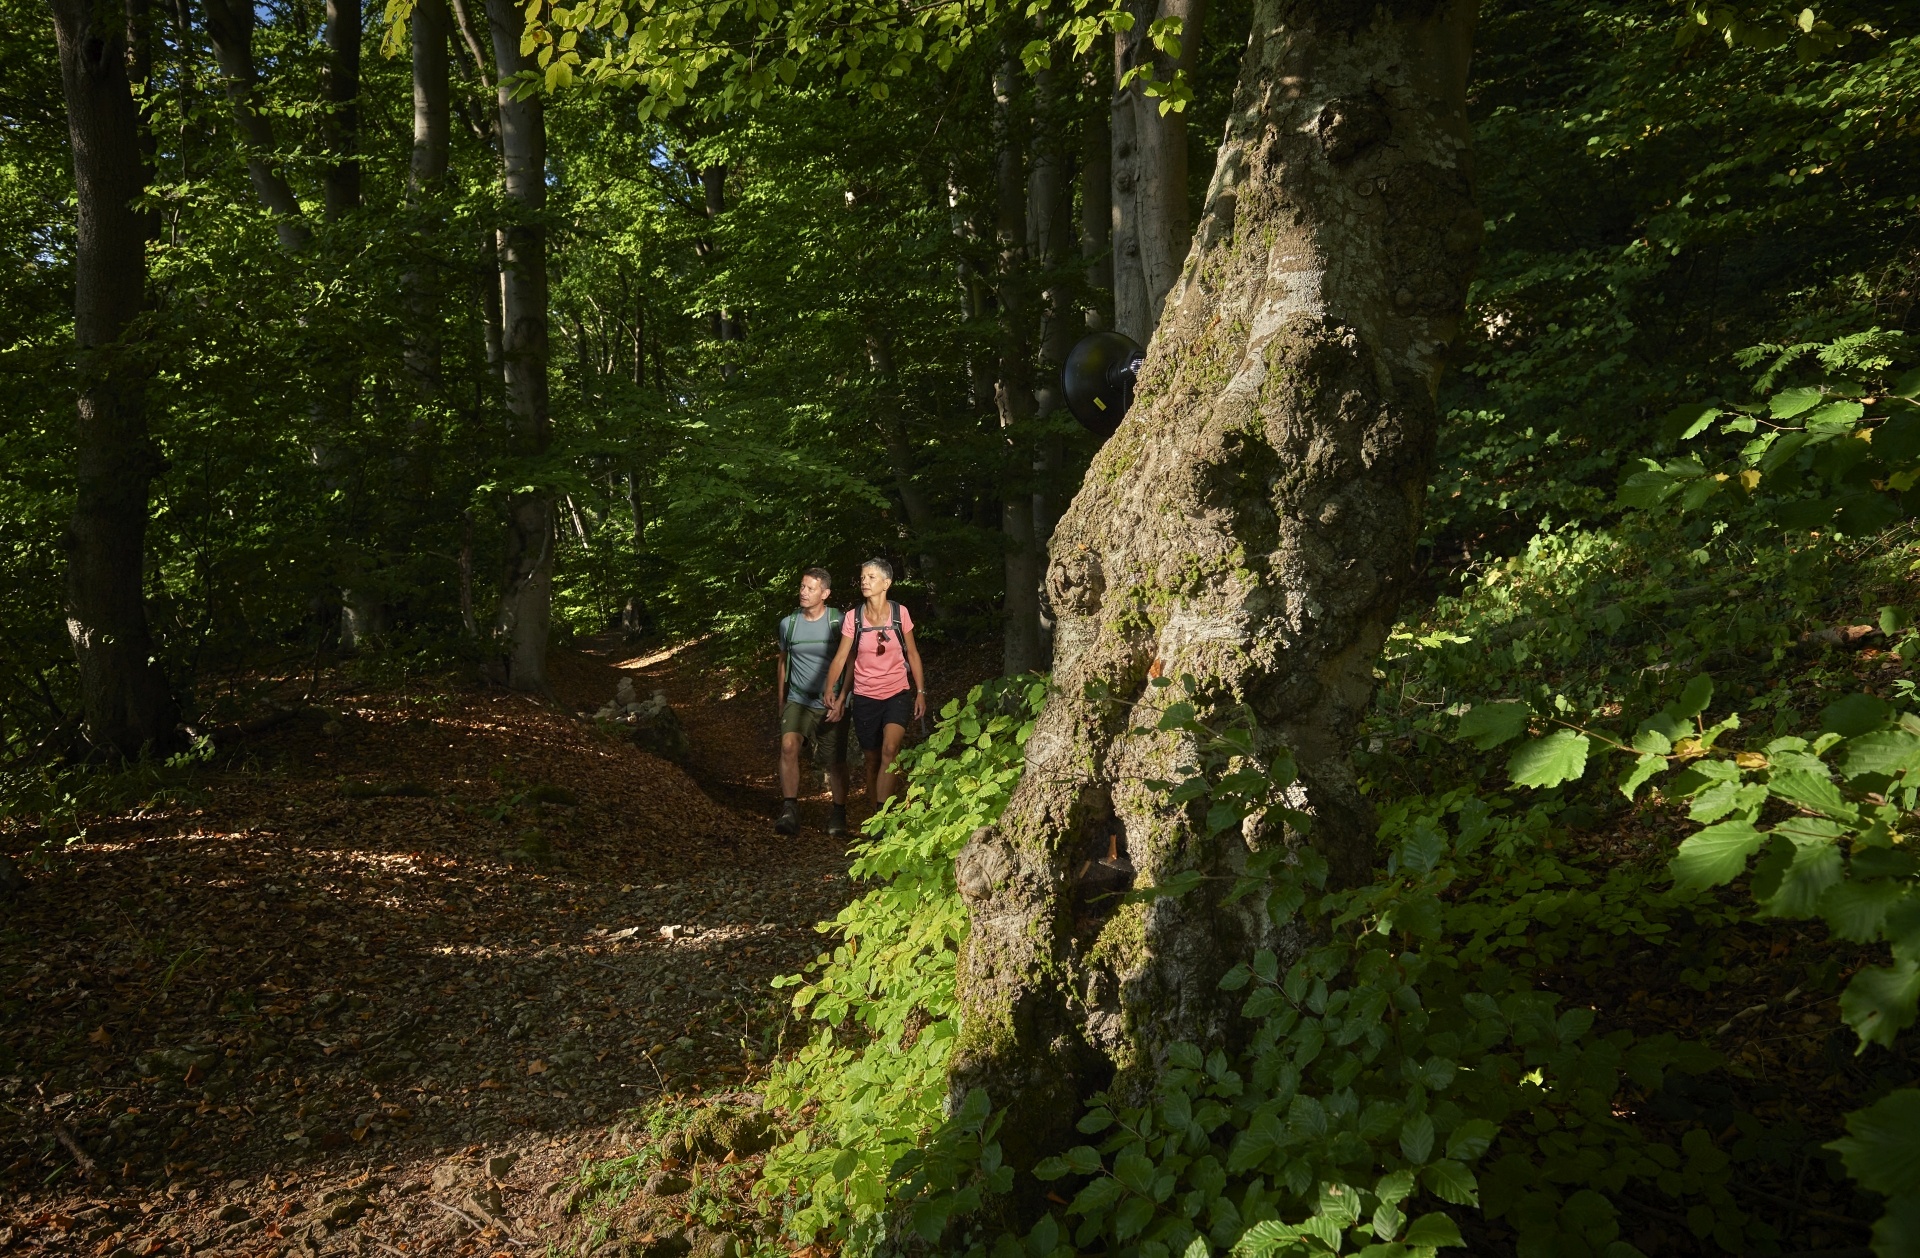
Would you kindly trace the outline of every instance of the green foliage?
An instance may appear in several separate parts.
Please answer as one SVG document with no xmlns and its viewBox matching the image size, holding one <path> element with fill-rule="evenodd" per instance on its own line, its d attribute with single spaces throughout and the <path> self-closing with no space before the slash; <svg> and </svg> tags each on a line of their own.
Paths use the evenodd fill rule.
<svg viewBox="0 0 1920 1258">
<path fill-rule="evenodd" d="M 910 1166 L 950 1196 L 973 1187 L 957 1181 L 969 1175 L 991 1141 L 981 1100 L 962 1108 L 937 1149 L 920 1148 L 940 1121 L 946 1096 L 945 1068 L 953 1046 L 956 948 L 966 935 L 966 914 L 955 883 L 953 859 L 974 831 L 998 818 L 1019 775 L 1022 750 L 1045 695 L 1044 684 L 1012 681 L 976 686 L 964 702 L 948 701 L 934 736 L 901 753 L 908 786 L 905 802 L 887 807 L 869 822 L 850 872 L 879 884 L 822 927 L 838 940 L 807 974 L 776 981 L 797 988 L 793 1008 L 818 1024 L 813 1038 L 796 1056 L 778 1065 L 767 1087 L 768 1101 L 804 1118 L 789 1139 L 768 1154 L 762 1192 L 792 1207 L 788 1229 L 804 1241 L 825 1230 L 857 1248 L 873 1245 L 888 1223 L 885 1213 L 896 1167 Z"/>
<path fill-rule="evenodd" d="M 1643 469 L 1622 481 L 1619 504 L 1649 511 L 1669 504 L 1687 512 L 1709 507 L 1752 512 L 1782 528 L 1804 530 L 1835 529 L 1843 535 L 1863 538 L 1920 509 L 1920 496 L 1908 498 L 1920 474 L 1920 371 L 1895 372 L 1897 365 L 1912 356 L 1903 333 L 1874 330 L 1829 342 L 1760 346 L 1739 356 L 1744 366 L 1768 363 L 1755 388 L 1769 390 L 1810 357 L 1817 366 L 1813 382 L 1776 389 L 1753 403 L 1685 404 L 1668 417 L 1669 436 L 1684 443 L 1712 435 L 1738 442 L 1719 456 L 1703 451 L 1664 461 L 1642 459 Z"/>
</svg>

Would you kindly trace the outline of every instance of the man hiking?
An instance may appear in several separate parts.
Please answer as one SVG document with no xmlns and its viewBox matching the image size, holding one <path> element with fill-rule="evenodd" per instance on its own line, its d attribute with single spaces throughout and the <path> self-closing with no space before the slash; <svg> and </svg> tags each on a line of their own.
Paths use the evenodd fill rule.
<svg viewBox="0 0 1920 1258">
<path fill-rule="evenodd" d="M 779 632 L 778 686 L 781 702 L 780 783 L 784 802 L 774 829 L 781 835 L 796 835 L 800 828 L 798 805 L 801 745 L 812 743 L 816 765 L 824 757 L 832 800 L 826 832 L 835 837 L 846 834 L 847 724 L 836 712 L 829 717 L 828 672 L 840 642 L 840 623 L 837 611 L 825 603 L 831 592 L 831 576 L 824 568 L 808 568 L 799 583 L 799 608 L 780 619 Z"/>
</svg>

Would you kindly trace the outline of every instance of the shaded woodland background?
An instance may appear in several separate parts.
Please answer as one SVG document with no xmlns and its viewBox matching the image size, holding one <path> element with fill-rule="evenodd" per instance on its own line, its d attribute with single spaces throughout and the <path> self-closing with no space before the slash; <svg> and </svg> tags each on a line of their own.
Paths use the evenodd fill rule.
<svg viewBox="0 0 1920 1258">
<path fill-rule="evenodd" d="M 1035 81 L 986 37 L 951 71 L 915 70 L 878 101 L 805 79 L 752 110 L 641 121 L 617 93 L 562 92 L 545 101 L 546 207 L 527 212 L 503 192 L 487 15 L 469 3 L 451 24 L 447 174 L 418 177 L 406 29 L 362 14 L 349 112 L 324 9 L 293 2 L 257 7 L 244 105 L 215 55 L 211 14 L 189 5 L 145 9 L 152 274 L 139 349 L 158 454 L 145 585 L 159 659 L 197 722 L 217 703 L 216 676 L 262 649 L 306 654 L 372 638 L 399 659 L 491 654 L 514 490 L 534 486 L 552 501 L 555 638 L 620 624 L 756 642 L 797 566 L 892 554 L 935 634 L 979 638 L 1034 619 L 1035 555 L 1092 448 L 1047 382 L 1074 327 L 1114 321 L 1107 154 L 1113 71 L 1105 45 Z M 1488 228 L 1469 337 L 1446 384 L 1443 463 L 1434 480 L 1430 575 L 1438 583 L 1548 527 L 1603 521 L 1622 467 L 1658 441 L 1657 419 L 1686 397 L 1737 389 L 1736 350 L 1910 324 L 1916 239 L 1913 96 L 1902 5 L 1857 5 L 1839 17 L 1883 31 L 1807 64 L 1799 46 L 1729 48 L 1712 34 L 1676 48 L 1681 13 L 1668 5 L 1493 4 L 1484 15 L 1474 69 L 1478 180 Z M 9 1 L 0 56 L 0 355 L 7 603 L 0 611 L 0 718 L 17 755 L 74 726 L 78 700 L 60 603 L 63 525 L 70 509 L 72 188 L 65 120 L 46 18 L 31 4 Z M 516 437 L 503 378 L 497 295 L 502 233 L 519 221 L 544 232 L 550 276 L 550 437 Z M 1188 206 L 1204 191 L 1248 16 L 1243 3 L 1207 5 L 1190 71 Z M 1066 174 L 1045 223 L 1006 224 Z M 1003 417 L 994 385 L 1009 381 L 1028 399 Z M 289 192 L 297 223 L 262 201 Z M 1007 505 L 1030 497 L 1035 531 Z M 1008 662 L 1041 663 L 1031 644 Z"/>
</svg>

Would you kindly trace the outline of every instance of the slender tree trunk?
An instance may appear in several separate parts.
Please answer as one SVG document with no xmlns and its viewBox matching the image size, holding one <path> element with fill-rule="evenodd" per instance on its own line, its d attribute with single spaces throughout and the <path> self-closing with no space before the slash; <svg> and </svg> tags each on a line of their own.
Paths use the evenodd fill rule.
<svg viewBox="0 0 1920 1258">
<path fill-rule="evenodd" d="M 1044 298 L 1040 321 L 1040 376 L 1034 391 L 1036 414 L 1046 419 L 1065 409 L 1063 369 L 1076 337 L 1084 330 L 1084 320 L 1074 303 L 1068 264 L 1073 248 L 1072 164 L 1069 152 L 1065 103 L 1061 99 L 1055 70 L 1046 69 L 1034 76 L 1037 115 L 1033 135 L 1034 160 L 1030 181 L 1031 234 L 1038 252 Z M 1059 439 L 1049 435 L 1036 442 L 1033 461 L 1034 489 L 1031 500 L 1035 562 L 1037 652 L 1042 668 L 1050 658 L 1054 623 L 1040 586 L 1042 562 L 1058 508 L 1058 478 L 1065 452 Z"/>
<path fill-rule="evenodd" d="M 1120 89 L 1118 79 L 1137 66 L 1150 64 L 1156 79 L 1163 82 L 1193 66 L 1201 32 L 1204 0 L 1158 0 L 1158 4 L 1134 3 L 1134 29 L 1114 36 L 1116 88 L 1112 109 L 1115 326 L 1144 345 L 1161 316 L 1166 297 L 1178 278 L 1189 245 L 1187 133 L 1185 112 L 1160 113 L 1160 100 L 1147 96 L 1140 81 Z M 1157 18 L 1180 18 L 1183 24 L 1178 59 L 1159 54 L 1147 38 L 1148 25 Z"/>
<path fill-rule="evenodd" d="M 548 380 L 548 293 L 543 216 L 546 207 L 545 132 L 542 98 L 537 94 L 514 100 L 511 77 L 532 63 L 519 52 L 524 21 L 515 0 L 489 0 L 488 12 L 495 53 L 499 125 L 505 193 L 514 217 L 505 230 L 502 257 L 502 348 L 508 403 L 516 449 L 525 456 L 544 452 L 550 443 Z M 546 661 L 555 544 L 554 507 L 550 490 L 516 491 L 509 503 L 505 579 L 496 631 L 506 654 L 508 686 L 523 690 L 547 692 Z"/>
<path fill-rule="evenodd" d="M 410 326 L 403 365 L 423 400 L 433 397 L 440 388 L 441 360 L 437 297 L 426 258 L 437 220 L 427 217 L 426 206 L 442 188 L 450 161 L 450 21 L 445 0 L 416 0 L 410 19 L 413 102 L 413 137 L 408 176 L 407 200 L 416 217 L 415 261 L 401 277 Z"/>
<path fill-rule="evenodd" d="M 1003 671 L 1008 677 L 1043 667 L 1039 630 L 1039 562 L 1029 485 L 1031 472 L 1018 466 L 1026 454 L 1027 429 L 1035 411 L 1030 368 L 1030 303 L 1027 299 L 1028 275 L 1024 126 L 1017 107 L 1018 63 L 1010 54 L 997 70 L 994 81 L 997 150 L 995 178 L 999 353 L 994 399 L 1010 465 L 1002 489 L 1002 526 L 1005 560 Z"/>
<path fill-rule="evenodd" d="M 335 220 L 359 208 L 361 201 L 361 168 L 357 153 L 359 122 L 359 94 L 363 21 L 360 0 L 326 0 L 325 27 L 328 60 L 323 82 L 329 110 L 325 132 L 334 159 L 324 174 L 324 194 L 327 217 Z"/>
<path fill-rule="evenodd" d="M 1138 87 L 1116 88 L 1110 106 L 1111 188 L 1110 266 L 1114 329 L 1145 345 L 1153 330 L 1141 261 L 1137 200 L 1138 185 L 1144 177 L 1137 134 L 1135 102 Z M 1134 42 L 1144 27 L 1137 19 L 1134 32 L 1115 33 L 1113 55 L 1116 84 L 1132 62 Z"/>
<path fill-rule="evenodd" d="M 311 241 L 311 231 L 302 220 L 302 211 L 291 185 L 270 163 L 276 149 L 272 123 L 257 106 L 258 78 L 251 45 L 256 12 L 250 0 L 206 0 L 208 31 L 243 141 L 250 181 L 261 204 L 273 215 L 280 246 L 289 252 L 302 252 Z"/>
<path fill-rule="evenodd" d="M 1172 1041 L 1230 1045 L 1239 1032 L 1233 1003 L 1217 991 L 1218 976 L 1261 944 L 1280 947 L 1255 898 L 1228 905 L 1221 897 L 1250 850 L 1275 843 L 1312 842 L 1341 881 L 1365 878 L 1374 859 L 1371 822 L 1348 757 L 1414 552 L 1437 425 L 1434 395 L 1444 357 L 1458 330 L 1481 227 L 1472 199 L 1465 94 L 1474 0 L 1356 6 L 1337 0 L 1256 0 L 1252 37 L 1192 255 L 1148 354 L 1135 407 L 1101 452 L 1055 534 L 1047 587 L 1059 621 L 1052 697 L 1027 747 L 1027 771 L 999 824 L 976 834 L 957 864 L 972 923 L 958 978 L 962 1029 L 950 1076 L 955 1095 L 982 1085 L 1005 1117 L 1000 1136 L 1016 1165 L 1077 1138 L 1071 1127 L 1087 1089 L 1108 1082 L 1137 1096 Z M 1145 783 L 1175 777 L 1189 750 L 1179 733 L 1147 733 L 1177 693 L 1150 686 L 1152 676 L 1195 676 L 1203 720 L 1240 701 L 1296 759 L 1312 832 L 1304 838 L 1257 824 L 1217 837 Z M 1192 892 L 1076 919 L 1072 874 L 1086 845 L 1117 839 L 1147 886 L 1192 868 L 1214 877 Z"/>
<path fill-rule="evenodd" d="M 168 682 L 156 659 L 143 598 L 149 486 L 165 465 L 148 434 L 145 407 L 146 372 L 136 321 L 145 303 L 147 221 L 135 205 L 147 182 L 138 114 L 128 76 L 127 14 L 123 5 L 97 0 L 51 0 L 72 152 L 78 212 L 75 264 L 75 327 L 78 383 L 75 504 L 64 542 L 67 558 L 67 623 L 79 671 L 85 735 L 95 748 L 128 756 L 171 749 L 177 739 L 178 711 Z"/>
<path fill-rule="evenodd" d="M 490 375 L 495 381 L 503 382 L 505 378 L 504 337 L 502 302 L 503 279 L 500 266 L 500 258 L 504 242 L 499 233 L 487 232 L 479 240 L 479 259 L 475 269 L 475 278 L 482 317 L 485 356 Z"/>
<path fill-rule="evenodd" d="M 1140 93 L 1134 97 L 1135 135 L 1141 179 L 1136 185 L 1137 235 L 1149 320 L 1155 326 L 1161 318 L 1167 297 L 1177 282 L 1191 242 L 1189 199 L 1187 114 L 1183 111 L 1161 113 L 1159 100 Z M 1156 76 L 1163 81 L 1192 70 L 1200 43 L 1205 0 L 1160 0 L 1157 17 L 1182 19 L 1179 58 L 1155 55 Z"/>
<path fill-rule="evenodd" d="M 1115 277 L 1112 249 L 1113 211 L 1111 108 L 1092 109 L 1083 123 L 1081 158 L 1079 166 L 1080 204 L 1080 243 L 1091 300 L 1085 316 L 1088 328 L 1102 329 L 1114 326 L 1112 314 Z"/>
<path fill-rule="evenodd" d="M 935 559 L 926 547 L 934 522 L 933 511 L 914 473 L 914 457 L 903 411 L 902 398 L 888 337 L 881 331 L 870 331 L 866 337 L 869 360 L 878 384 L 878 403 L 875 418 L 881 429 L 903 510 L 917 546 L 921 577 L 931 591 L 935 588 Z"/>
</svg>

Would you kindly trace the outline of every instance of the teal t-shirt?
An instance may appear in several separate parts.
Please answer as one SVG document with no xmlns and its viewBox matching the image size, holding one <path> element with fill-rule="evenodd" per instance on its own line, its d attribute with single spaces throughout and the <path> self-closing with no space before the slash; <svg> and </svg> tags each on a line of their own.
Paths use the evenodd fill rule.
<svg viewBox="0 0 1920 1258">
<path fill-rule="evenodd" d="M 817 709 L 826 708 L 824 692 L 829 667 L 838 647 L 840 638 L 840 615 L 833 607 L 825 607 L 819 620 L 809 621 L 803 612 L 794 611 L 781 619 L 778 632 L 781 649 L 787 655 L 788 677 L 786 700 Z"/>
</svg>

